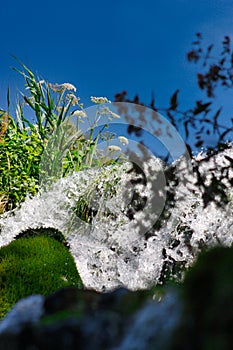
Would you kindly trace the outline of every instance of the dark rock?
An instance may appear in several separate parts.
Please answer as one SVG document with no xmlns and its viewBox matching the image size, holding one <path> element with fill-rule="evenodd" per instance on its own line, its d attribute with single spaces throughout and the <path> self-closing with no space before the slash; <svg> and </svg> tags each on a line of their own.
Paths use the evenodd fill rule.
<svg viewBox="0 0 233 350">
<path fill-rule="evenodd" d="M 44 313 L 44 297 L 41 295 L 33 295 L 26 298 L 22 299 L 18 302 L 16 304 L 10 311 L 4 319 L 0 323 L 0 334 L 5 333 L 10 333 L 19 334 L 22 329 L 23 329 L 25 325 L 30 324 L 34 324 L 39 321 L 41 317 Z"/>
<path fill-rule="evenodd" d="M 166 334 L 160 337 L 159 341 L 162 345 L 167 337 L 168 329 L 174 327 L 172 313 L 176 307 L 176 303 L 174 297 L 169 298 L 163 303 L 158 303 L 155 296 L 156 290 L 132 292 L 122 288 L 109 293 L 100 293 L 90 290 L 80 290 L 71 287 L 59 290 L 48 297 L 44 299 L 43 310 L 43 314 L 37 322 L 31 322 L 30 318 L 27 323 L 22 324 L 19 332 L 15 333 L 12 329 L 8 328 L 7 332 L 0 333 L 0 349 L 14 350 L 51 349 L 62 350 L 77 349 L 84 350 L 123 349 L 128 350 L 128 344 L 130 337 L 134 337 L 139 344 L 158 344 L 158 333 L 160 336 L 169 313 L 170 326 L 167 327 Z M 148 350 L 143 346 L 136 349 Z M 143 330 L 144 321 L 146 329 Z"/>
</svg>

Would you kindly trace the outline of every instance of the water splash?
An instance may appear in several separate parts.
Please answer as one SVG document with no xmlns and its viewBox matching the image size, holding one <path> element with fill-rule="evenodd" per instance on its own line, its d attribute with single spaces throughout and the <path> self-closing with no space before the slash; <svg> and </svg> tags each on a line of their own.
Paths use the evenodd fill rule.
<svg viewBox="0 0 233 350">
<path fill-rule="evenodd" d="M 185 161 L 181 159 L 177 163 L 177 171 L 180 177 L 187 175 L 192 186 L 187 186 L 185 181 L 181 181 L 177 188 L 175 206 L 169 219 L 163 222 L 159 231 L 151 229 L 148 238 L 137 229 L 137 224 L 149 216 L 142 211 L 135 212 L 134 220 L 129 220 L 125 210 L 126 202 L 130 200 L 130 180 L 136 175 L 127 172 L 129 164 L 116 167 L 94 168 L 71 174 L 52 185 L 48 192 L 43 192 L 32 198 L 27 198 L 21 207 L 2 215 L 0 222 L 1 231 L 0 240 L 0 246 L 8 244 L 21 232 L 29 228 L 46 227 L 53 227 L 62 231 L 70 245 L 70 249 L 84 284 L 88 288 L 93 288 L 100 291 L 109 290 L 120 286 L 124 286 L 133 290 L 147 287 L 154 283 L 159 283 L 161 275 L 168 264 L 181 263 L 188 268 L 196 258 L 201 246 L 209 247 L 219 244 L 230 246 L 233 241 L 233 228 L 232 201 L 222 209 L 212 203 L 205 209 L 202 203 L 200 192 L 195 186 L 193 176 L 187 174 Z M 213 168 L 216 173 L 225 165 L 226 161 L 225 155 L 232 155 L 232 147 L 207 163 L 203 163 L 202 171 L 208 175 Z M 91 223 L 80 219 L 76 212 L 77 202 L 80 198 L 88 198 L 88 208 L 93 212 Z M 232 196 L 232 190 L 229 188 L 229 195 Z"/>
</svg>

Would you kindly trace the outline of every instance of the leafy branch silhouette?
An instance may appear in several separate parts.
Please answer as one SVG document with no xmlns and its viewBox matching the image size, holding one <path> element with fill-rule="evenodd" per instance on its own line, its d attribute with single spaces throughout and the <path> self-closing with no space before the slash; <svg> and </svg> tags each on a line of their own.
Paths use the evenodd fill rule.
<svg viewBox="0 0 233 350">
<path fill-rule="evenodd" d="M 180 132 L 184 129 L 185 137 L 185 143 L 192 159 L 194 173 L 196 184 L 201 191 L 204 208 L 207 207 L 209 203 L 213 201 L 219 206 L 223 206 L 229 202 L 228 188 L 233 185 L 233 180 L 231 174 L 233 167 L 233 159 L 228 155 L 224 155 L 226 165 L 220 168 L 215 162 L 215 157 L 225 150 L 231 148 L 230 142 L 233 130 L 233 117 L 228 118 L 228 126 L 221 123 L 221 119 L 224 106 L 216 106 L 216 98 L 220 88 L 224 88 L 224 91 L 233 89 L 233 52 L 231 46 L 231 41 L 229 36 L 225 36 L 221 43 L 220 50 L 216 49 L 214 44 L 204 45 L 202 34 L 197 33 L 195 39 L 192 43 L 191 49 L 187 54 L 187 59 L 189 63 L 199 64 L 201 70 L 196 74 L 198 88 L 205 94 L 204 99 L 195 101 L 194 106 L 184 110 L 179 108 L 180 91 L 178 88 L 171 96 L 167 107 L 160 107 L 156 105 L 154 95 L 152 98 L 149 107 L 155 111 L 164 114 L 175 128 Z M 146 106 L 140 100 L 137 94 L 131 100 L 125 90 L 115 95 L 115 102 L 127 102 Z M 206 176 L 201 170 L 202 165 L 210 161 L 211 159 L 218 168 L 218 175 L 216 175 L 213 168 L 207 183 Z M 193 151 L 205 146 L 205 156 L 198 160 L 193 155 Z M 216 140 L 214 145 L 209 145 L 206 136 L 211 136 Z M 168 207 L 171 207 L 174 196 L 170 194 L 171 200 Z M 171 179 L 171 170 L 170 168 L 168 178 Z M 190 140 L 194 138 L 194 145 Z M 173 179 L 175 176 L 175 172 L 173 172 Z"/>
</svg>

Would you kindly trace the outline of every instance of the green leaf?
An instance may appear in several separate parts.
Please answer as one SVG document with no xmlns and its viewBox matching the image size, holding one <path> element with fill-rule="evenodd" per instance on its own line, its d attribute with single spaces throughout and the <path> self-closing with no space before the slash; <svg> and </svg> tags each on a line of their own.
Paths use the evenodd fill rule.
<svg viewBox="0 0 233 350">
<path fill-rule="evenodd" d="M 212 104 L 212 102 L 204 103 L 201 102 L 203 101 L 196 101 L 196 106 L 194 110 L 193 109 L 193 114 L 195 115 L 205 112 L 206 115 L 209 111 L 208 107 Z"/>
<path fill-rule="evenodd" d="M 176 110 L 176 109 L 178 106 L 178 97 L 179 89 L 177 89 L 172 96 L 170 100 L 170 105 L 169 109 L 172 110 Z"/>
<path fill-rule="evenodd" d="M 7 95 L 7 101 L 8 113 L 10 109 L 10 89 L 8 86 Z"/>
<path fill-rule="evenodd" d="M 29 98 L 24 95 L 22 95 L 25 102 L 34 110 L 35 110 L 35 106 L 31 101 Z"/>
</svg>

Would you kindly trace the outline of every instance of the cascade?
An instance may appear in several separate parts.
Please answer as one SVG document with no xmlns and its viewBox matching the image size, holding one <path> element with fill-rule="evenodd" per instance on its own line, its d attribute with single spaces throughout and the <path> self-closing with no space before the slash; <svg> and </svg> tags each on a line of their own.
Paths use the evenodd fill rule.
<svg viewBox="0 0 233 350">
<path fill-rule="evenodd" d="M 151 234 L 147 235 L 138 230 L 134 220 L 130 220 L 125 213 L 125 198 L 131 196 L 125 189 L 129 189 L 133 175 L 128 172 L 129 164 L 101 168 L 93 168 L 71 174 L 65 178 L 61 178 L 46 191 L 39 193 L 33 198 L 28 197 L 20 207 L 2 215 L 0 219 L 0 246 L 6 245 L 11 241 L 21 232 L 29 228 L 46 227 L 53 227 L 62 231 L 66 238 L 84 284 L 88 288 L 93 288 L 99 291 L 109 290 L 121 286 L 134 290 L 148 287 L 152 283 L 159 283 L 162 272 L 166 263 L 180 263 L 187 267 L 191 265 L 196 258 L 201 246 L 209 247 L 219 244 L 229 247 L 233 241 L 233 228 L 232 201 L 222 208 L 213 203 L 204 208 L 200 198 L 200 194 L 194 183 L 191 191 L 182 180 L 176 189 L 176 204 L 169 219 L 161 225 L 159 230 L 149 229 Z M 226 164 L 225 155 L 232 155 L 232 149 L 228 149 L 221 154 L 217 155 L 215 160 L 203 164 L 202 170 L 208 175 L 215 167 L 216 177 L 219 169 Z M 77 203 L 80 203 L 80 198 L 89 202 L 88 207 L 93 213 L 91 222 L 81 219 L 77 209 Z M 136 223 L 144 220 L 151 216 L 145 216 L 143 211 L 135 213 Z M 177 173 L 182 175 L 182 159 L 177 164 Z M 233 191 L 229 188 L 229 197 Z M 204 156 L 199 154 L 197 160 Z M 84 201 L 84 205 L 88 204 Z"/>
</svg>

